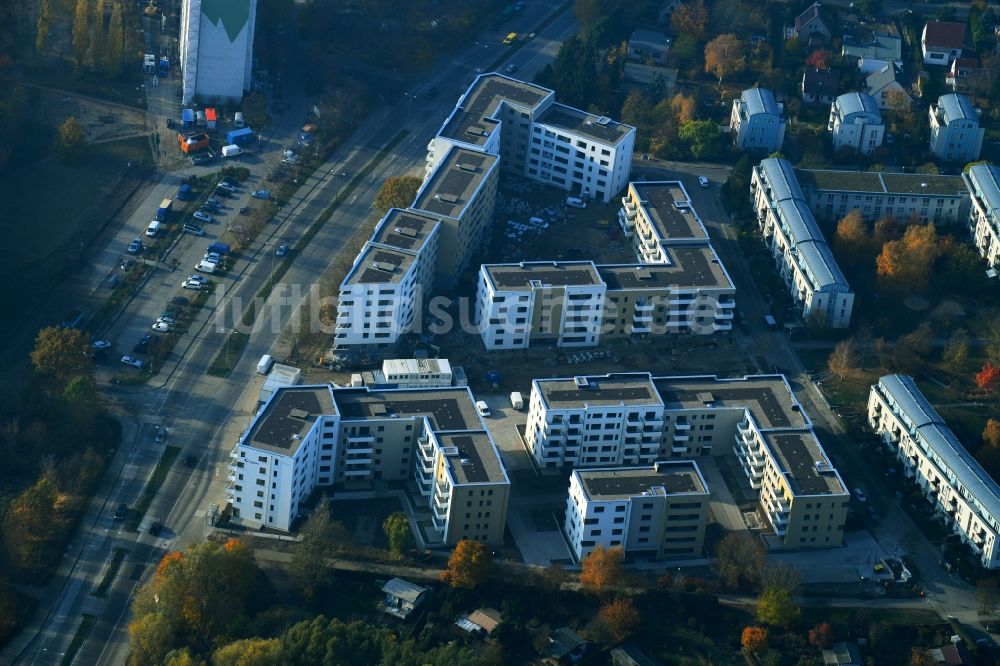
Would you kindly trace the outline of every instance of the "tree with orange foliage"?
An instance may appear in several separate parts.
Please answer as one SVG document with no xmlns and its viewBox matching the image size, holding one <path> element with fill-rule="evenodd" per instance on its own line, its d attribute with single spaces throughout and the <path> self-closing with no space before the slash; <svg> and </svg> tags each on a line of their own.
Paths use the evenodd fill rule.
<svg viewBox="0 0 1000 666">
<path fill-rule="evenodd" d="M 688 96 L 679 93 L 671 99 L 670 106 L 677 118 L 678 124 L 682 125 L 687 122 L 694 120 L 696 112 L 696 101 L 694 97 Z"/>
<path fill-rule="evenodd" d="M 869 234 L 868 226 L 859 210 L 855 209 L 851 211 L 838 222 L 832 245 L 837 255 L 837 259 L 841 264 L 854 266 L 869 265 L 874 257 L 872 238 Z"/>
<path fill-rule="evenodd" d="M 630 598 L 618 598 L 601 606 L 599 613 L 599 617 L 607 629 L 612 638 L 616 641 L 622 641 L 632 633 L 638 626 L 640 622 L 640 616 Z"/>
<path fill-rule="evenodd" d="M 927 289 L 931 269 L 940 252 L 935 226 L 930 223 L 926 225 L 913 224 L 907 227 L 901 239 L 888 241 L 883 245 L 881 254 L 876 258 L 876 270 L 879 280 L 884 286 L 902 293 L 918 293 Z"/>
<path fill-rule="evenodd" d="M 822 49 L 816 49 L 807 58 L 805 62 L 807 66 L 823 70 L 828 69 L 831 64 L 833 54 L 830 50 Z"/>
<path fill-rule="evenodd" d="M 708 11 L 703 0 L 698 0 L 694 2 L 690 2 L 679 5 L 671 15 L 671 24 L 678 35 L 689 36 L 699 40 L 705 36 L 708 22 Z"/>
<path fill-rule="evenodd" d="M 704 53 L 705 59 L 704 69 L 718 78 L 720 86 L 725 77 L 744 71 L 747 63 L 744 53 L 744 42 L 734 34 L 723 34 L 713 39 L 706 44 Z"/>
<path fill-rule="evenodd" d="M 492 568 L 492 556 L 490 550 L 483 542 L 465 539 L 456 544 L 449 559 L 447 569 L 440 574 L 441 580 L 456 588 L 473 589 L 485 580 Z"/>
<path fill-rule="evenodd" d="M 590 588 L 599 593 L 606 588 L 619 584 L 623 576 L 623 570 L 622 565 L 624 557 L 624 552 L 621 546 L 607 548 L 599 544 L 582 560 L 581 567 L 580 582 L 586 587 Z"/>
<path fill-rule="evenodd" d="M 991 393 L 995 391 L 1000 383 L 1000 366 L 997 366 L 990 362 L 986 362 L 975 376 L 975 383 L 979 389 L 987 393 Z"/>
<path fill-rule="evenodd" d="M 769 633 L 767 628 L 758 626 L 745 626 L 742 631 L 741 636 L 741 647 L 747 653 L 753 655 L 758 654 L 767 649 L 769 637 Z"/>
<path fill-rule="evenodd" d="M 818 647 L 822 649 L 826 649 L 830 647 L 834 641 L 834 631 L 832 625 L 827 622 L 816 624 L 808 633 L 808 640 L 811 645 Z"/>
</svg>

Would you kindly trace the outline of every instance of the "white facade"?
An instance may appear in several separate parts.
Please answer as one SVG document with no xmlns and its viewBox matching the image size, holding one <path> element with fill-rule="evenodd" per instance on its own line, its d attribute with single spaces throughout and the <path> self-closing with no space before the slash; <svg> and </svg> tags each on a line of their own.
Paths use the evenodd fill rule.
<svg viewBox="0 0 1000 666">
<path fill-rule="evenodd" d="M 965 24 L 956 22 L 928 21 L 921 32 L 921 50 L 924 63 L 935 65 L 949 65 L 957 58 L 961 56 L 965 38 Z"/>
<path fill-rule="evenodd" d="M 773 93 L 769 90 L 758 88 L 752 88 L 743 91 L 739 99 L 734 99 L 731 114 L 730 122 L 734 145 L 741 150 L 762 151 L 768 153 L 779 151 L 783 144 L 785 129 L 785 122 L 782 116 L 783 107 L 775 101 Z"/>
<path fill-rule="evenodd" d="M 871 388 L 868 407 L 868 423 L 895 453 L 903 465 L 906 476 L 915 480 L 926 498 L 936 510 L 941 521 L 963 540 L 986 568 L 1000 568 L 1000 550 L 997 546 L 997 537 L 1000 532 L 1000 487 L 966 450 L 908 376 L 902 375 L 885 375 Z"/>
<path fill-rule="evenodd" d="M 962 175 L 971 196 L 971 212 L 969 218 L 969 232 L 980 254 L 986 261 L 989 267 L 995 269 L 1000 267 L 1000 168 L 992 165 L 977 164 L 972 166 Z"/>
<path fill-rule="evenodd" d="M 754 168 L 751 183 L 759 227 L 775 258 L 777 268 L 795 301 L 801 305 L 803 318 L 831 328 L 845 328 L 849 326 L 853 306 L 854 294 L 838 266 L 809 208 L 791 165 L 785 159 L 767 158 Z"/>
<path fill-rule="evenodd" d="M 936 105 L 930 107 L 928 113 L 930 129 L 930 149 L 939 160 L 958 162 L 969 162 L 978 159 L 981 149 L 985 131 L 979 124 L 979 111 L 975 109 L 967 96 L 959 94 L 948 94 L 940 97 Z"/>
<path fill-rule="evenodd" d="M 401 388 L 420 388 L 447 387 L 452 385 L 453 376 L 450 362 L 446 359 L 385 359 L 382 365 L 382 372 L 386 383 L 395 385 Z"/>
<path fill-rule="evenodd" d="M 853 92 L 838 96 L 832 105 L 827 127 L 831 134 L 835 151 L 844 147 L 850 147 L 860 154 L 869 155 L 877 148 L 882 145 L 885 129 L 878 104 L 869 94 Z"/>
<path fill-rule="evenodd" d="M 196 97 L 206 102 L 240 102 L 245 91 L 250 90 L 257 0 L 227 0 L 223 2 L 210 2 L 206 0 L 181 0 L 180 63 L 183 89 L 182 104 L 189 105 Z"/>
</svg>

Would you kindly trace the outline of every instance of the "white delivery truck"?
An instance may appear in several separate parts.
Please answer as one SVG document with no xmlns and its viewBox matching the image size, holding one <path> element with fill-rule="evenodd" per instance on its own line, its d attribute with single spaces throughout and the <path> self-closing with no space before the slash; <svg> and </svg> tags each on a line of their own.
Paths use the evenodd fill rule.
<svg viewBox="0 0 1000 666">
<path fill-rule="evenodd" d="M 204 259 L 195 266 L 196 271 L 212 274 L 218 269 L 218 263 Z"/>
<path fill-rule="evenodd" d="M 238 156 L 242 153 L 242 149 L 238 146 L 234 144 L 222 146 L 221 152 L 223 157 L 226 158 Z"/>
<path fill-rule="evenodd" d="M 260 374 L 265 375 L 269 372 L 272 367 L 274 363 L 274 359 L 271 355 L 265 354 L 260 359 L 257 365 L 257 373 Z"/>
<path fill-rule="evenodd" d="M 145 235 L 152 238 L 156 237 L 161 227 L 161 221 L 152 221 L 148 226 Z"/>
<path fill-rule="evenodd" d="M 524 402 L 521 392 L 515 391 L 510 394 L 510 400 L 513 408 L 517 410 L 522 410 L 524 406 Z"/>
</svg>

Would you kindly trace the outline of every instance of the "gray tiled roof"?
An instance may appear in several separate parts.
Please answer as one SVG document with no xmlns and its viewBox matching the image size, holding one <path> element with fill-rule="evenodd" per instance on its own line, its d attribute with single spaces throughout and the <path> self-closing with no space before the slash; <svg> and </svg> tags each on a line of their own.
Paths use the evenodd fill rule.
<svg viewBox="0 0 1000 666">
<path fill-rule="evenodd" d="M 780 115 L 780 111 L 773 94 L 771 90 L 759 88 L 750 88 L 742 92 L 741 98 L 746 106 L 748 117 L 754 115 L 764 113 L 776 115 Z"/>
</svg>

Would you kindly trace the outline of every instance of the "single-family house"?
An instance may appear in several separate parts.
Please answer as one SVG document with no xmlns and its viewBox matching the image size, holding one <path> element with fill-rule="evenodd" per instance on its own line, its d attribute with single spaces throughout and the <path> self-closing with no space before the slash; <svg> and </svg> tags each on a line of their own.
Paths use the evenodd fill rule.
<svg viewBox="0 0 1000 666">
<path fill-rule="evenodd" d="M 828 105 L 832 104 L 838 93 L 839 85 L 839 78 L 837 74 L 828 69 L 820 69 L 812 67 L 806 67 L 803 76 L 801 87 L 802 98 L 804 102 Z"/>
<path fill-rule="evenodd" d="M 893 64 L 889 62 L 879 70 L 870 74 L 866 78 L 866 85 L 867 91 L 876 101 L 880 109 L 892 108 L 897 104 L 897 100 L 905 100 L 907 104 L 911 101 L 908 92 L 898 80 L 900 73 Z"/>
<path fill-rule="evenodd" d="M 953 60 L 961 56 L 966 38 L 966 24 L 957 22 L 930 21 L 925 24 L 921 37 L 921 47 L 924 64 L 950 65 Z"/>
<path fill-rule="evenodd" d="M 552 632 L 549 637 L 549 644 L 546 650 L 546 662 L 552 664 L 572 664 L 578 662 L 586 653 L 588 646 L 587 641 L 568 627 L 562 627 Z"/>
<path fill-rule="evenodd" d="M 646 63 L 664 66 L 669 51 L 670 41 L 662 32 L 640 28 L 636 28 L 629 39 L 628 46 L 628 59 Z"/>
<path fill-rule="evenodd" d="M 611 650 L 610 654 L 612 666 L 660 666 L 663 663 L 648 656 L 633 643 L 627 642 Z"/>
<path fill-rule="evenodd" d="M 819 2 L 815 2 L 795 18 L 793 26 L 785 31 L 788 38 L 794 37 L 804 42 L 814 41 L 818 39 L 827 40 L 831 39 L 831 30 L 823 14 L 822 7 Z"/>
<path fill-rule="evenodd" d="M 430 589 L 405 580 L 400 578 L 391 578 L 383 587 L 384 598 L 380 606 L 383 611 L 400 618 L 405 619 L 425 601 L 429 593 Z"/>
<path fill-rule="evenodd" d="M 943 666 L 972 666 L 975 662 L 972 656 L 964 646 L 952 644 L 937 648 L 933 648 L 929 650 L 930 656 L 935 664 Z"/>
<path fill-rule="evenodd" d="M 843 36 L 842 55 L 846 58 L 856 59 L 871 58 L 892 61 L 901 60 L 901 38 L 895 26 L 888 24 L 866 24 L 858 27 Z"/>
<path fill-rule="evenodd" d="M 855 643 L 837 642 L 829 649 L 822 649 L 822 655 L 824 666 L 863 666 L 859 646 Z"/>
<path fill-rule="evenodd" d="M 955 92 L 970 92 L 977 89 L 982 90 L 983 77 L 992 77 L 992 72 L 981 67 L 978 60 L 974 58 L 959 57 L 954 59 L 946 75 L 946 84 Z"/>
<path fill-rule="evenodd" d="M 470 633 L 489 634 L 499 626 L 501 619 L 501 614 L 497 610 L 490 608 L 480 608 L 467 615 L 463 615 L 456 623 L 460 628 Z"/>
</svg>

